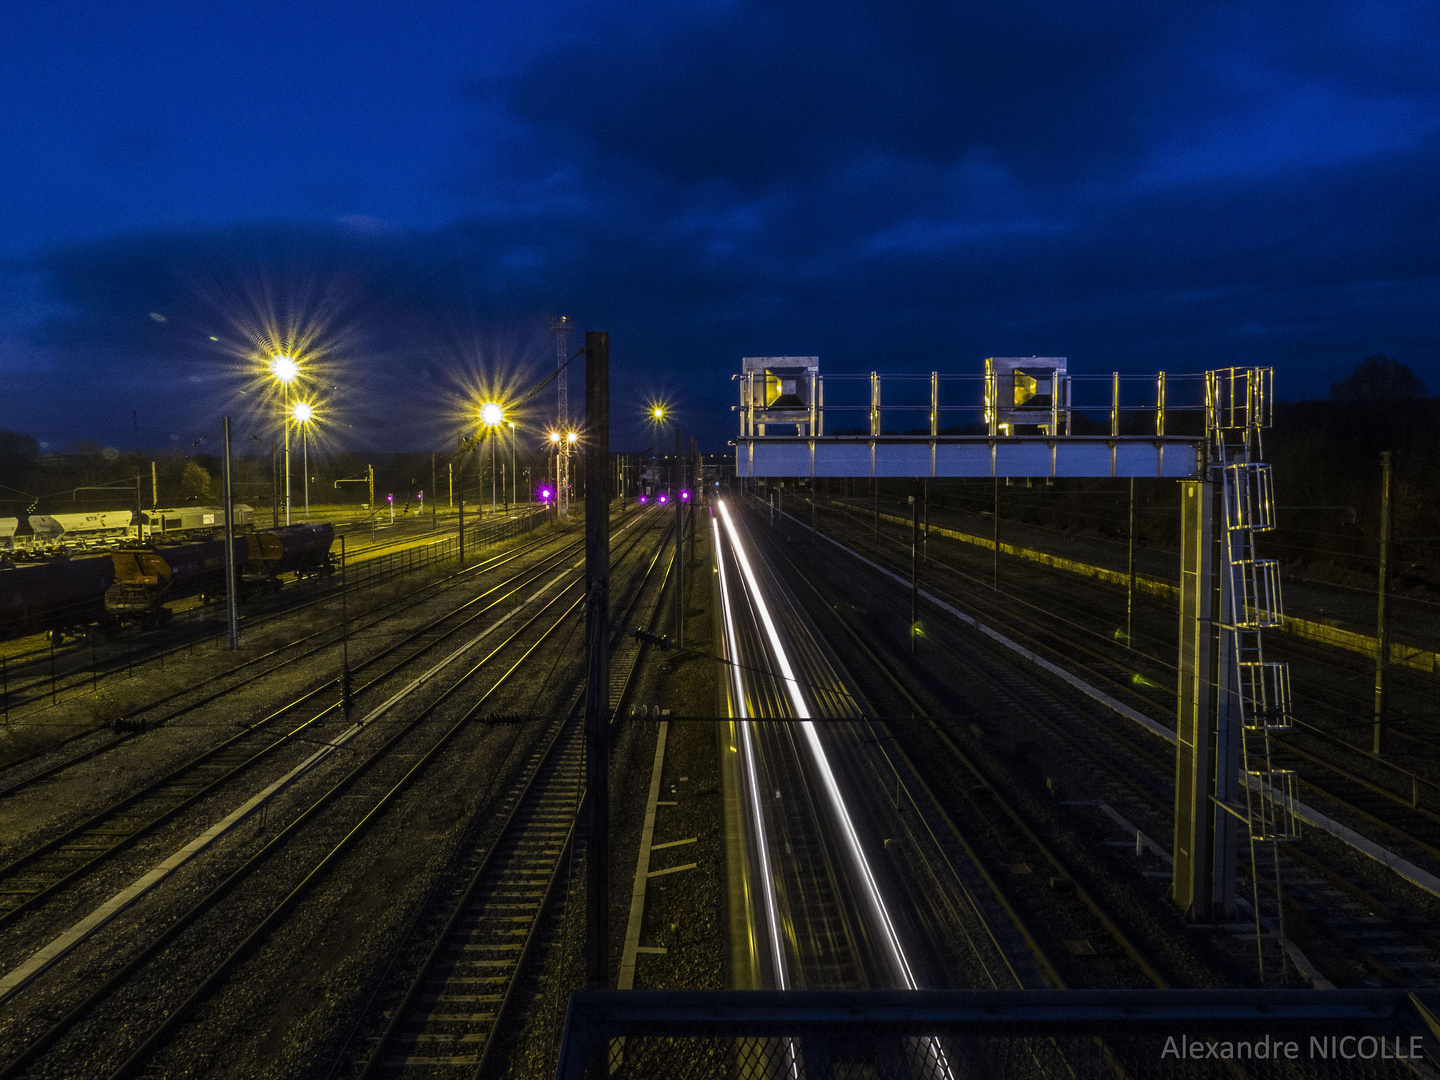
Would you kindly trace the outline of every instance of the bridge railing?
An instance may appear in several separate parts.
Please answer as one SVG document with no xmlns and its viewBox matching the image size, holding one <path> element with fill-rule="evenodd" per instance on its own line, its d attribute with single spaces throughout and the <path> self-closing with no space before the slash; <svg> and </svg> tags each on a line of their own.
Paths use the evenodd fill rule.
<svg viewBox="0 0 1440 1080">
<path fill-rule="evenodd" d="M 1310 1078 L 1431 1076 L 1440 1060 L 1440 1032 L 1432 1001 L 1400 991 L 898 991 L 734 992 L 611 991 L 572 993 L 557 1073 L 558 1080 L 702 1080 L 743 1078 L 944 1080 L 1059 1077 L 1113 1080 L 1226 1076 Z"/>
<path fill-rule="evenodd" d="M 740 438 L 800 434 L 809 436 L 954 435 L 993 436 L 1006 434 L 1005 427 L 1011 415 L 1025 422 L 1045 425 L 1058 434 L 1128 436 L 1205 435 L 1206 374 L 1188 373 L 1064 375 L 1043 409 L 1016 404 L 1014 389 L 1003 376 L 938 374 L 817 374 L 804 381 L 797 405 L 769 408 L 764 374 L 752 372 L 740 375 Z"/>
</svg>

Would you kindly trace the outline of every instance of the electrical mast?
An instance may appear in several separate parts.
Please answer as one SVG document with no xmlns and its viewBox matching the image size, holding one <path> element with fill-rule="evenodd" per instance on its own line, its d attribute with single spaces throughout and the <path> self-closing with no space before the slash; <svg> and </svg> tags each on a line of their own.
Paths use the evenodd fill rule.
<svg viewBox="0 0 1440 1080">
<path fill-rule="evenodd" d="M 551 437 L 556 453 L 556 487 L 555 502 L 558 520 L 567 520 L 570 500 L 570 481 L 569 458 L 573 443 L 568 412 L 567 373 L 565 366 L 568 356 L 568 335 L 574 324 L 567 315 L 551 318 L 551 330 L 556 334 L 557 354 L 557 414 L 554 432 L 559 438 Z"/>
</svg>

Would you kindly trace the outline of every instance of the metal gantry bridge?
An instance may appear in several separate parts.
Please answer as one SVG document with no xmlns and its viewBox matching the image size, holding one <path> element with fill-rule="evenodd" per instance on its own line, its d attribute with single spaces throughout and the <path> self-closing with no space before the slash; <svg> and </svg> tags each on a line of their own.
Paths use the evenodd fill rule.
<svg viewBox="0 0 1440 1080">
<path fill-rule="evenodd" d="M 1182 484 L 1182 564 L 1173 897 L 1191 919 L 1233 918 L 1236 904 L 1236 869 L 1242 843 L 1248 846 L 1261 977 L 1282 973 L 1284 964 L 1265 959 L 1285 939 L 1276 845 L 1298 836 L 1294 773 L 1273 767 L 1272 738 L 1292 725 L 1288 666 L 1265 658 L 1262 631 L 1280 625 L 1282 614 L 1278 563 L 1257 556 L 1256 536 L 1275 527 L 1272 476 L 1263 458 L 1263 434 L 1271 426 L 1273 370 L 1268 368 L 1227 368 L 1192 374 L 1074 376 L 1062 357 L 989 358 L 978 375 L 821 375 L 817 357 L 749 357 L 740 372 L 735 471 L 740 478 L 977 478 L 1060 477 L 1174 479 Z M 1264 898 L 1258 884 L 1269 875 L 1274 885 Z"/>
</svg>

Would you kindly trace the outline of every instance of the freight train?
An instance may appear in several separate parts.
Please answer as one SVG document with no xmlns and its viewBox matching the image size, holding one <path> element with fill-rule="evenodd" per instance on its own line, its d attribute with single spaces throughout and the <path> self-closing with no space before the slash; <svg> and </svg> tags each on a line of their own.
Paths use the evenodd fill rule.
<svg viewBox="0 0 1440 1080">
<path fill-rule="evenodd" d="M 195 596 L 208 600 L 225 595 L 225 541 L 221 538 L 198 538 L 184 542 L 162 542 L 116 548 L 104 554 L 16 563 L 0 559 L 0 640 L 44 632 L 57 642 L 67 634 L 97 633 L 112 636 L 128 623 L 152 630 L 172 618 L 167 603 Z M 234 538 L 234 561 L 242 592 L 281 588 L 280 575 L 292 572 L 297 578 L 328 576 L 334 571 L 329 554 L 335 531 L 329 522 L 247 532 Z"/>
<path fill-rule="evenodd" d="M 39 555 L 73 553 L 90 549 L 107 548 L 124 539 L 152 539 L 158 535 L 187 531 L 209 531 L 225 526 L 224 507 L 194 506 L 175 508 L 159 508 L 143 511 L 140 526 L 141 537 L 136 537 L 135 514 L 129 510 L 44 514 L 31 514 L 26 520 L 28 532 L 17 517 L 0 517 L 0 551 L 20 551 Z M 253 509 L 245 504 L 235 504 L 234 523 L 237 528 L 250 527 L 254 517 Z"/>
</svg>

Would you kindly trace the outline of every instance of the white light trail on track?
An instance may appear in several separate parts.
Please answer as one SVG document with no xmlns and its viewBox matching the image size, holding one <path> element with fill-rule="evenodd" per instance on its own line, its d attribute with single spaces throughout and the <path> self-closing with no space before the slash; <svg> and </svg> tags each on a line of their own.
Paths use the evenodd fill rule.
<svg viewBox="0 0 1440 1080">
<path fill-rule="evenodd" d="M 778 907 L 775 895 L 769 857 L 769 847 L 764 825 L 758 786 L 758 777 L 750 722 L 743 722 L 737 725 L 741 734 L 742 756 L 760 860 L 763 901 L 771 945 L 776 989 L 788 989 L 788 979 L 779 927 Z M 739 719 L 747 716 L 733 617 L 721 549 L 718 521 L 712 516 L 715 558 L 720 577 L 720 590 L 736 712 Z"/>
<path fill-rule="evenodd" d="M 919 989 L 918 985 L 855 829 L 853 822 L 797 681 L 737 529 L 725 503 L 717 501 L 719 510 L 755 607 L 759 613 L 802 731 L 847 846 L 863 891 L 872 909 L 896 972 L 906 989 Z"/>
</svg>

